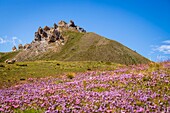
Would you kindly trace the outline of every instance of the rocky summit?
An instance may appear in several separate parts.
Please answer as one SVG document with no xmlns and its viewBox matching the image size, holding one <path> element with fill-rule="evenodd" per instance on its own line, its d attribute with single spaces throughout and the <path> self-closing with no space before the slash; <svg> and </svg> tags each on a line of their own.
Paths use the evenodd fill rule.
<svg viewBox="0 0 170 113">
<path fill-rule="evenodd" d="M 58 24 L 58 26 L 55 22 L 53 26 L 54 27 L 50 27 L 46 26 L 44 28 L 40 27 L 38 29 L 35 33 L 35 35 L 34 39 L 31 44 L 25 44 L 23 47 L 22 44 L 19 44 L 18 46 L 18 50 L 27 50 L 33 48 L 35 49 L 39 47 L 37 46 L 43 47 L 41 46 L 45 46 L 45 47 L 49 44 L 53 43 L 57 43 L 57 45 L 62 44 L 60 45 L 64 45 L 65 40 L 61 33 L 62 31 L 66 30 L 70 30 L 72 31 L 85 33 L 87 31 L 82 28 L 74 24 L 75 23 L 71 20 L 70 19 L 70 23 L 66 23 L 65 21 L 59 21 Z M 16 51 L 17 49 L 15 45 L 12 49 L 12 51 Z M 46 49 L 42 49 L 43 51 Z"/>
<path fill-rule="evenodd" d="M 65 23 L 67 22 L 61 20 L 61 21 L 58 22 L 58 26 L 55 22 L 53 26 L 54 27 L 45 26 L 44 28 L 40 27 L 38 29 L 35 33 L 34 40 L 30 43 L 32 44 L 25 44 L 24 46 L 21 44 L 18 45 L 18 50 L 15 45 L 12 49 L 12 51 L 23 50 L 15 57 L 19 60 L 18 61 L 26 60 L 25 59 L 40 55 L 45 52 L 52 50 L 56 52 L 57 51 L 62 47 L 59 46 L 63 46 L 65 44 L 66 40 L 67 39 L 63 37 L 62 34 L 63 31 L 72 31 L 77 32 L 84 33 L 87 31 L 82 28 L 76 25 L 75 24 L 71 19 L 69 23 Z"/>
</svg>

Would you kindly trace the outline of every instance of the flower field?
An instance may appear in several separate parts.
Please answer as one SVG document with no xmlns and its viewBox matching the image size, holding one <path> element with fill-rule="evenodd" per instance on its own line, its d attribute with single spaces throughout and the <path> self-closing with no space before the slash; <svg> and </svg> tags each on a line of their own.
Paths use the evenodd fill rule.
<svg viewBox="0 0 170 113">
<path fill-rule="evenodd" d="M 73 76 L 68 78 L 68 75 L 64 75 L 60 78 L 52 77 L 43 78 L 39 79 L 33 78 L 29 78 L 25 84 L 12 86 L 12 87 L 4 89 L 0 89 L 0 112 L 14 112 L 18 113 L 27 112 L 31 112 L 62 113 L 71 113 L 69 112 L 78 113 L 91 113 L 89 112 L 98 113 L 145 113 L 151 113 L 149 112 L 158 113 L 170 113 L 170 62 L 164 62 L 159 64 L 153 63 L 147 65 L 127 66 L 122 67 L 111 71 L 91 71 L 80 73 L 69 73 Z"/>
</svg>

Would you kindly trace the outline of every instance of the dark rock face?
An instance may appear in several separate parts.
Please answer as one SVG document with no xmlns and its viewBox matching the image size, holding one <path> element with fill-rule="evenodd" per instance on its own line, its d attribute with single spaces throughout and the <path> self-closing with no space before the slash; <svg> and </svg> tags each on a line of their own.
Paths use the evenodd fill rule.
<svg viewBox="0 0 170 113">
<path fill-rule="evenodd" d="M 40 36 L 39 32 L 35 32 L 35 36 L 34 40 L 37 41 L 41 41 L 41 34 Z"/>
<path fill-rule="evenodd" d="M 57 41 L 56 40 L 54 36 L 53 35 L 48 38 L 48 43 L 53 42 Z"/>
<path fill-rule="evenodd" d="M 44 30 L 42 33 L 42 37 L 45 38 L 49 37 L 48 36 L 46 32 Z"/>
<path fill-rule="evenodd" d="M 38 33 L 41 34 L 43 33 L 43 31 L 41 27 L 38 28 Z"/>
<path fill-rule="evenodd" d="M 54 29 L 57 29 L 58 27 L 58 26 L 55 22 L 53 26 L 54 26 Z"/>
<path fill-rule="evenodd" d="M 60 35 L 60 32 L 54 29 L 52 32 L 52 34 L 56 40 L 59 39 Z"/>
<path fill-rule="evenodd" d="M 69 21 L 71 22 L 67 25 L 70 27 L 76 27 L 76 26 L 72 20 Z"/>
</svg>

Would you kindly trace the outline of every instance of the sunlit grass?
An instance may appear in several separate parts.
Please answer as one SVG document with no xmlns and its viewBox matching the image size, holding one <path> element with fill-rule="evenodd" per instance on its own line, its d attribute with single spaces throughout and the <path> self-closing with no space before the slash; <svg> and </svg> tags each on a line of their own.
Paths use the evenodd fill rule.
<svg viewBox="0 0 170 113">
<path fill-rule="evenodd" d="M 38 78 L 45 77 L 49 76 L 58 77 L 62 75 L 67 73 L 68 77 L 70 78 L 74 78 L 74 75 L 72 75 L 76 72 L 84 72 L 89 70 L 87 69 L 96 70 L 111 70 L 116 68 L 120 66 L 116 64 L 108 65 L 107 63 L 103 62 L 104 63 L 100 62 L 70 62 L 52 61 L 37 61 L 33 62 L 17 62 L 14 64 L 10 64 L 0 63 L 0 87 L 8 87 L 12 85 L 12 84 L 16 84 L 22 80 L 20 79 L 24 79 L 26 80 L 29 78 Z"/>
</svg>

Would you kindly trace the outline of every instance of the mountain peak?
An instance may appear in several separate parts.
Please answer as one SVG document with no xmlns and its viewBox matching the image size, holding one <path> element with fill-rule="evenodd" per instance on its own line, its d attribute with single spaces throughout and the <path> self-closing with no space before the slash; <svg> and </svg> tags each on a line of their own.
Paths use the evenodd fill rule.
<svg viewBox="0 0 170 113">
<path fill-rule="evenodd" d="M 150 61 L 133 50 L 132 50 L 116 41 L 108 39 L 97 34 L 89 32 L 85 33 L 87 32 L 82 28 L 78 26 L 73 22 L 75 21 L 70 20 L 69 24 L 64 21 L 59 21 L 58 24 L 54 23 L 52 27 L 47 26 L 41 27 L 39 27 L 37 31 L 36 30 L 34 39 L 31 44 L 27 44 L 23 46 L 21 44 L 18 46 L 19 52 L 15 57 L 16 61 L 37 60 L 50 60 L 71 61 L 99 61 L 112 62 L 124 64 L 131 64 L 146 63 Z M 16 51 L 16 47 L 14 47 L 12 51 Z"/>
</svg>

